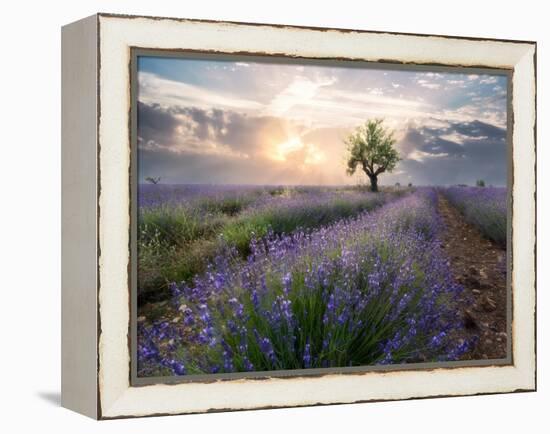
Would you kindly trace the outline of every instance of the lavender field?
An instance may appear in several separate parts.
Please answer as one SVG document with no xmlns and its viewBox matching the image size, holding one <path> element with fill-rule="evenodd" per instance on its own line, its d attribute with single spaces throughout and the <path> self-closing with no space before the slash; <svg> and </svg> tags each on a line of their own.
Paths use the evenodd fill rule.
<svg viewBox="0 0 550 434">
<path fill-rule="evenodd" d="M 138 291 L 140 307 L 138 326 L 138 375 L 142 377 L 357 366 L 459 360 L 467 358 L 477 343 L 478 336 L 468 332 L 460 307 L 470 296 L 455 278 L 444 240 L 448 229 L 439 211 L 442 197 L 446 198 L 463 218 L 484 236 L 500 244 L 506 241 L 506 196 L 504 188 L 387 188 L 374 194 L 356 187 L 276 187 L 167 185 L 142 185 L 139 194 L 138 269 Z"/>
<path fill-rule="evenodd" d="M 507 203 L 506 199 L 507 193 L 507 188 L 452 187 L 442 190 L 446 198 L 463 214 L 466 221 L 476 226 L 483 234 L 503 247 L 506 247 L 507 233 Z"/>
<path fill-rule="evenodd" d="M 358 191 L 352 188 L 300 187 L 280 187 L 169 185 L 145 185 L 140 188 L 139 199 L 139 292 L 140 298 L 147 300 L 165 296 L 171 282 L 186 281 L 205 271 L 208 263 L 222 253 L 228 245 L 236 248 L 244 259 L 250 252 L 250 245 L 253 238 L 260 239 L 268 235 L 268 230 L 277 234 L 290 233 L 299 228 L 316 228 L 375 208 L 395 197 L 405 194 L 405 190 L 373 194 Z"/>
</svg>

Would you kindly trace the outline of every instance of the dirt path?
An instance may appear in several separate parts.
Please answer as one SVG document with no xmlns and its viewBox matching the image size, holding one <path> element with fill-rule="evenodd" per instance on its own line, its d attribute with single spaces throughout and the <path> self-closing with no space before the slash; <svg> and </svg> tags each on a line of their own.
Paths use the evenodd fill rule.
<svg viewBox="0 0 550 434">
<path fill-rule="evenodd" d="M 507 346 L 506 307 L 507 298 L 506 293 L 506 276 L 505 271 L 506 251 L 496 245 L 482 236 L 477 229 L 466 223 L 461 215 L 443 196 L 439 195 L 438 207 L 447 229 L 443 241 L 443 247 L 449 257 L 454 277 L 465 289 L 459 300 L 459 307 L 464 319 L 465 329 L 458 338 L 471 338 L 475 336 L 479 338 L 477 343 L 473 350 L 466 355 L 464 359 L 486 359 L 505 358 Z"/>
</svg>

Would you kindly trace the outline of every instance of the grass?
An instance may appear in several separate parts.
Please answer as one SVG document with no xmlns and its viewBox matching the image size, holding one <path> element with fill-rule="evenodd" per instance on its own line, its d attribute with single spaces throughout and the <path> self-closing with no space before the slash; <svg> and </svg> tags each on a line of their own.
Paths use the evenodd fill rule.
<svg viewBox="0 0 550 434">
<path fill-rule="evenodd" d="M 308 228 L 312 229 L 329 224 L 335 221 L 353 216 L 365 211 L 369 211 L 385 203 L 387 196 L 382 195 L 368 195 L 361 199 L 351 201 L 344 198 L 338 198 L 325 202 L 314 201 L 293 204 L 279 207 L 275 206 L 265 208 L 240 217 L 226 225 L 222 231 L 222 237 L 228 244 L 236 247 L 244 258 L 250 251 L 250 244 L 253 238 L 260 239 L 272 232 L 276 234 L 290 233 L 299 228 Z"/>
</svg>

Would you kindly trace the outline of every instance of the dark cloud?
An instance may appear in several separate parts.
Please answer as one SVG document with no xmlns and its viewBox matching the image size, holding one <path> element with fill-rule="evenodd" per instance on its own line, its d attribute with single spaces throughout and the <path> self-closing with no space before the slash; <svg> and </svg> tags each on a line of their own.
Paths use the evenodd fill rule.
<svg viewBox="0 0 550 434">
<path fill-rule="evenodd" d="M 412 180 L 418 184 L 452 184 L 461 183 L 472 184 L 478 179 L 484 179 L 488 184 L 505 185 L 507 177 L 507 155 L 506 130 L 480 121 L 471 122 L 454 122 L 443 128 L 409 127 L 399 146 L 406 151 L 404 160 L 400 164 L 400 169 Z M 420 156 L 414 150 L 424 153 Z"/>
<path fill-rule="evenodd" d="M 408 127 L 405 135 L 398 145 L 403 154 L 407 155 L 415 150 L 418 150 L 432 154 L 440 154 L 445 153 L 451 155 L 462 155 L 464 149 L 459 144 L 441 137 L 449 133 L 447 129 L 438 131 L 436 132 L 434 129 L 425 127 L 420 128 Z"/>
<path fill-rule="evenodd" d="M 155 104 L 147 104 L 140 102 L 138 106 L 138 136 L 141 143 L 145 145 L 153 143 L 161 147 L 176 150 L 192 150 L 199 151 L 204 150 L 204 144 L 208 142 L 223 146 L 230 150 L 251 155 L 258 152 L 266 141 L 277 143 L 286 140 L 285 126 L 287 122 L 282 119 L 271 116 L 251 116 L 233 111 L 217 109 L 206 110 L 195 107 L 172 107 L 167 109 Z"/>
<path fill-rule="evenodd" d="M 174 115 L 169 111 L 156 104 L 150 105 L 138 102 L 137 125 L 138 123 L 138 136 L 143 143 L 153 142 L 159 144 L 165 144 L 169 145 L 173 139 L 175 130 L 178 125 L 178 121 Z"/>
<path fill-rule="evenodd" d="M 464 135 L 475 138 L 480 137 L 487 137 L 491 140 L 506 140 L 506 130 L 477 120 L 476 121 L 461 123 L 453 123 L 452 128 L 457 132 Z"/>
</svg>

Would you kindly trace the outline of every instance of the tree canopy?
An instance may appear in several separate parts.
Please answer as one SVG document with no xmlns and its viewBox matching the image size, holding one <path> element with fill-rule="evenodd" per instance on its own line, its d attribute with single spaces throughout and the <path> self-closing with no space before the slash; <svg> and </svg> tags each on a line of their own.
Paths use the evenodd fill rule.
<svg viewBox="0 0 550 434">
<path fill-rule="evenodd" d="M 369 120 L 363 125 L 357 127 L 355 131 L 348 136 L 345 141 L 348 153 L 347 160 L 347 171 L 348 175 L 353 175 L 359 166 L 370 179 L 372 191 L 378 191 L 377 180 L 379 174 L 393 171 L 400 159 L 398 152 L 394 147 L 396 141 L 394 137 L 394 131 L 383 126 L 383 119 L 376 119 L 374 120 Z"/>
</svg>

